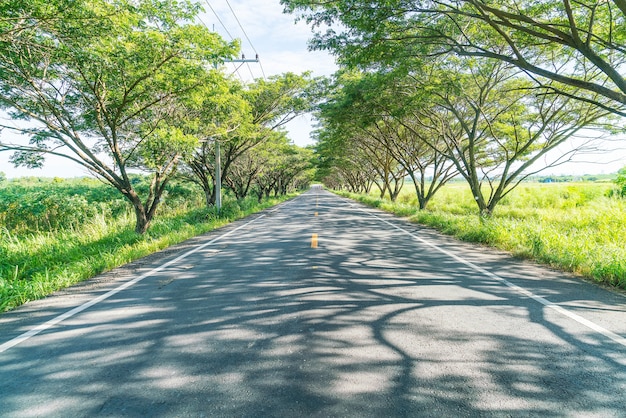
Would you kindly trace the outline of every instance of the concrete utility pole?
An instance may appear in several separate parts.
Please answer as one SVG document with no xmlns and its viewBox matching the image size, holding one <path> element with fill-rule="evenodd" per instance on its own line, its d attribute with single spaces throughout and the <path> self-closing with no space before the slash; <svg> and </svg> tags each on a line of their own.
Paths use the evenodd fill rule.
<svg viewBox="0 0 626 418">
<path fill-rule="evenodd" d="M 221 199 L 221 156 L 219 140 L 216 140 L 215 145 L 215 163 L 216 167 L 215 178 L 215 193 L 216 195 L 215 200 L 215 204 L 219 214 L 222 204 Z"/>
<path fill-rule="evenodd" d="M 215 144 L 215 164 L 216 168 L 215 179 L 215 202 L 218 213 L 221 211 L 222 204 L 221 187 L 221 156 L 219 140 L 216 139 Z M 259 58 L 258 53 L 254 59 L 246 59 L 242 53 L 241 59 L 224 60 L 224 63 L 242 63 L 259 62 Z"/>
</svg>

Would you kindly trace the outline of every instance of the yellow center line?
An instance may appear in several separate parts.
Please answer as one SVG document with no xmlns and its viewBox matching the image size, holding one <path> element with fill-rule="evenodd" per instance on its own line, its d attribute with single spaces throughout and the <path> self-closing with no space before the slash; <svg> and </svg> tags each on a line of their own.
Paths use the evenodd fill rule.
<svg viewBox="0 0 626 418">
<path fill-rule="evenodd" d="M 311 248 L 317 248 L 318 246 L 318 235 L 317 233 L 313 233 L 311 239 Z"/>
</svg>

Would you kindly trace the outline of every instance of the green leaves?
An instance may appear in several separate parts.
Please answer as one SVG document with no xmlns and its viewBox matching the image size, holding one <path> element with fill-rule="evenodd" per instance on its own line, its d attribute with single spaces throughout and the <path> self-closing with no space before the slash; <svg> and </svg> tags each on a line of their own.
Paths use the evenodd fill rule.
<svg viewBox="0 0 626 418">
<path fill-rule="evenodd" d="M 622 1 L 605 1 L 585 0 L 573 2 L 556 0 L 542 0 L 530 2 L 515 1 L 453 0 L 433 1 L 411 0 L 391 0 L 383 2 L 347 0 L 316 2 L 308 0 L 281 0 L 287 11 L 307 20 L 317 31 L 310 45 L 315 49 L 326 49 L 335 54 L 343 65 L 370 70 L 379 70 L 389 67 L 397 68 L 411 66 L 415 57 L 456 56 L 494 59 L 514 65 L 531 75 L 536 83 L 547 90 L 571 94 L 565 87 L 575 88 L 574 97 L 594 103 L 622 116 L 626 116 L 626 79 L 621 69 L 626 61 L 626 8 Z"/>
<path fill-rule="evenodd" d="M 293 73 L 287 73 L 271 77 L 267 80 L 258 79 L 246 89 L 245 97 L 251 105 L 254 123 L 274 129 L 282 126 L 299 115 L 311 110 L 315 103 L 320 99 L 317 84 L 321 81 L 312 79 L 308 73 L 297 75 Z"/>
<path fill-rule="evenodd" d="M 618 171 L 618 176 L 615 182 L 618 185 L 619 189 L 619 195 L 624 198 L 626 198 L 626 167 L 624 167 Z"/>
<path fill-rule="evenodd" d="M 385 150 L 391 150 L 401 144 L 406 129 L 418 141 L 442 154 L 470 184 L 480 211 L 486 214 L 534 168 L 533 163 L 585 127 L 607 130 L 609 113 L 626 117 L 626 81 L 622 70 L 626 60 L 625 38 L 626 8 L 621 1 L 580 1 L 540 0 L 529 2 L 510 0 L 397 0 L 375 1 L 342 0 L 323 2 L 304 0 L 282 0 L 286 10 L 306 20 L 316 32 L 310 46 L 315 49 L 326 49 L 336 55 L 342 68 L 329 101 L 320 107 L 323 126 L 318 133 L 323 161 L 340 170 L 348 168 L 352 173 L 366 164 L 350 160 L 374 138 L 378 144 L 365 153 L 377 172 L 376 182 L 387 182 L 391 167 L 387 161 L 377 160 Z M 403 152 L 393 156 L 398 164 L 406 164 L 408 157 L 418 155 L 418 147 L 404 146 Z M 570 157 L 566 154 L 546 163 L 557 164 Z M 354 189 L 354 182 L 344 170 L 343 179 Z M 432 167 L 440 167 L 441 160 L 434 159 Z M 416 167 L 412 163 L 406 172 L 413 173 Z"/>
<path fill-rule="evenodd" d="M 199 142 L 197 137 L 193 135 L 185 134 L 182 129 L 170 126 L 164 126 L 156 129 L 147 136 L 140 144 L 138 150 L 141 166 L 160 171 L 173 162 L 180 156 L 191 154 Z"/>
</svg>

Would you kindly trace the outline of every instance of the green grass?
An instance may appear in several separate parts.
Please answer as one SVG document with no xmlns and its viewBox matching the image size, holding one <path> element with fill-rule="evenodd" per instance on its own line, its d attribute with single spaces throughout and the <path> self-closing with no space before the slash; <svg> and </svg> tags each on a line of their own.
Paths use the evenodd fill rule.
<svg viewBox="0 0 626 418">
<path fill-rule="evenodd" d="M 0 225 L 0 312 L 12 309 L 28 301 L 44 297 L 53 292 L 84 280 L 111 269 L 224 225 L 230 222 L 279 203 L 290 196 L 265 200 L 259 204 L 254 197 L 241 201 L 225 199 L 221 213 L 202 207 L 202 197 L 175 198 L 171 195 L 170 204 L 163 207 L 146 234 L 140 236 L 134 232 L 134 217 L 129 209 L 111 217 L 111 211 L 106 208 L 93 214 L 88 220 L 52 230 L 33 230 L 18 222 L 13 230 Z M 96 188 L 105 186 L 93 184 Z M 49 183 L 43 187 L 50 188 Z"/>
<path fill-rule="evenodd" d="M 466 241 L 483 243 L 508 251 L 517 256 L 528 258 L 588 277 L 604 284 L 626 289 L 626 200 L 607 196 L 609 191 L 616 186 L 605 183 L 584 183 L 550 184 L 524 183 L 503 200 L 490 218 L 480 218 L 469 189 L 463 184 L 448 184 L 438 193 L 425 211 L 417 211 L 415 199 L 406 187 L 395 203 L 369 196 L 353 195 L 348 196 L 367 204 L 408 218 L 414 222 L 434 227 L 442 232 Z"/>
</svg>

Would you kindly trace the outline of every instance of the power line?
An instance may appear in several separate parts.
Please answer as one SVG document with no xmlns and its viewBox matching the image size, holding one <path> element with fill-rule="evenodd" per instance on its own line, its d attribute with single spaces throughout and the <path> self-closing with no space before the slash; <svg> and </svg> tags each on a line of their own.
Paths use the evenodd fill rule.
<svg viewBox="0 0 626 418">
<path fill-rule="evenodd" d="M 263 77 L 264 81 L 267 78 L 265 74 L 263 66 L 260 60 L 258 61 Z"/>
<path fill-rule="evenodd" d="M 251 41 L 241 23 L 228 0 L 225 0 L 234 17 L 251 47 L 252 47 L 253 51 L 258 55 L 258 53 L 254 47 Z"/>
<path fill-rule="evenodd" d="M 260 66 L 261 71 L 264 79 L 266 78 L 264 70 L 261 63 L 258 59 L 259 55 L 258 51 L 257 51 L 240 21 L 235 12 L 229 1 L 230 0 L 225 0 L 229 8 L 240 28 L 257 57 L 257 60 Z M 252 72 L 248 64 L 248 67 L 252 75 Z M 254 80 L 254 75 L 253 77 Z"/>
<path fill-rule="evenodd" d="M 235 67 L 235 71 L 234 69 L 233 73 L 237 73 L 242 82 L 244 81 L 239 71 L 240 69 L 243 65 L 243 63 L 241 63 L 237 66 L 233 61 L 233 67 Z"/>
<path fill-rule="evenodd" d="M 220 18 L 219 16 L 208 1 L 209 0 L 205 0 L 205 2 L 209 7 L 213 13 L 228 35 L 230 37 L 231 41 L 235 39 L 234 38 L 230 33 L 223 22 Z"/>
<path fill-rule="evenodd" d="M 246 39 L 250 45 L 256 55 L 256 60 L 247 60 L 243 61 L 237 60 L 235 61 L 242 62 L 256 62 L 259 64 L 263 78 L 263 79 L 267 79 L 262 65 L 259 59 L 259 55 L 256 49 L 252 43 L 248 35 L 235 12 L 229 1 L 225 0 L 232 14 L 240 28 Z M 223 28 L 226 33 L 230 38 L 231 40 L 235 39 L 231 33 L 228 30 L 226 26 L 215 10 L 211 5 L 208 0 L 204 0 Z M 234 70 L 242 81 L 244 80 L 239 72 L 241 64 Z M 249 64 L 247 64 L 250 74 L 253 80 L 256 79 L 254 75 Z M 200 19 L 199 19 L 204 26 L 208 28 L 208 26 Z M 241 59 L 244 59 L 243 54 Z"/>
<path fill-rule="evenodd" d="M 220 23 L 231 40 L 234 40 L 234 38 L 230 33 L 222 21 L 219 17 L 216 12 L 208 2 L 208 0 L 205 0 L 205 1 L 213 13 Z M 233 74 L 235 74 L 236 73 L 239 78 L 243 83 L 245 81 L 239 71 L 239 67 L 233 64 L 234 69 Z M 214 30 L 214 28 L 212 29 L 201 19 L 199 15 L 198 14 L 197 18 L 207 29 L 215 31 Z"/>
</svg>

